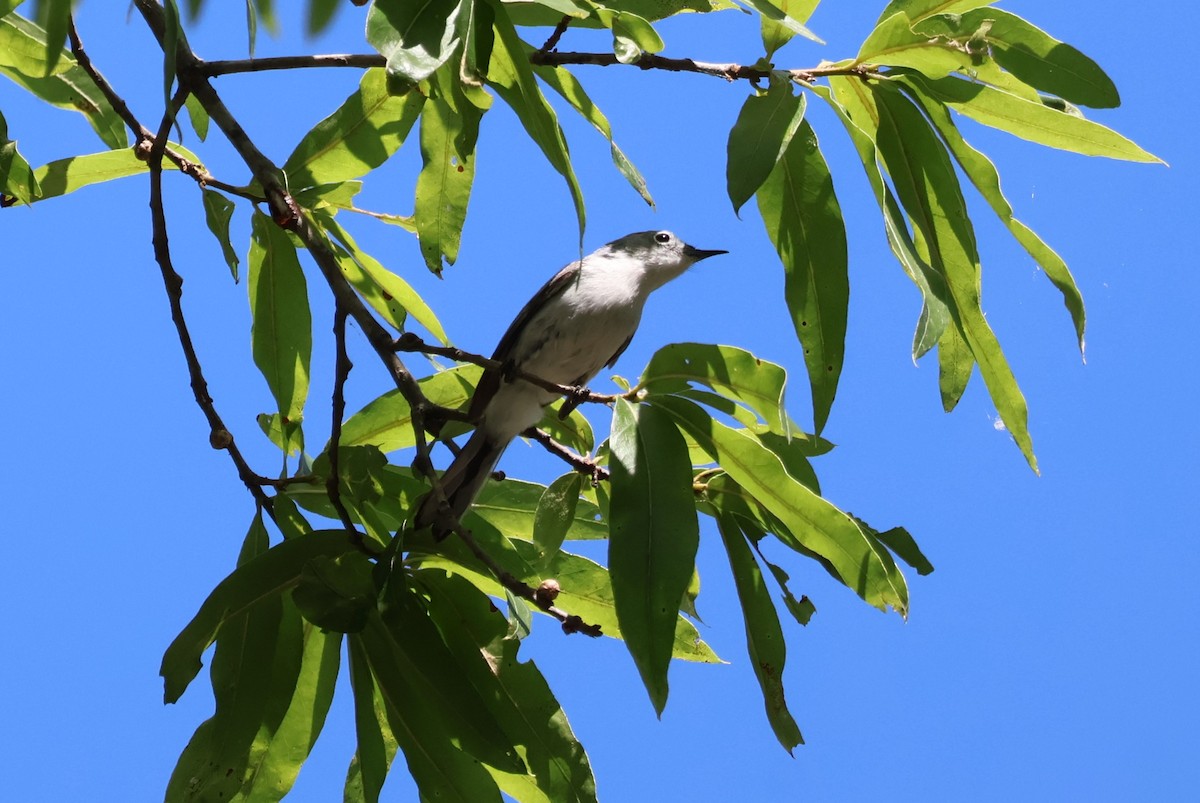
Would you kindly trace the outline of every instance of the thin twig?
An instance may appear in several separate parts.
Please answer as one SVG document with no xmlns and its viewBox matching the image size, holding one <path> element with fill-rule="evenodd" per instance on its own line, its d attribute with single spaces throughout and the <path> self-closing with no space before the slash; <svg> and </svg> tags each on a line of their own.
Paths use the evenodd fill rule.
<svg viewBox="0 0 1200 803">
<path fill-rule="evenodd" d="M 566 633 L 580 632 L 592 637 L 598 637 L 603 635 L 600 625 L 587 623 L 579 616 L 571 614 L 551 604 L 557 593 L 556 583 L 553 591 L 549 593 L 548 583 L 543 583 L 541 588 L 535 589 L 505 570 L 475 539 L 472 533 L 459 523 L 453 528 L 459 538 L 479 561 L 485 565 L 501 585 L 515 595 L 531 602 L 537 607 L 560 621 Z"/>
<path fill-rule="evenodd" d="M 73 16 L 68 18 L 68 33 L 72 53 L 79 65 L 90 77 L 118 115 L 130 129 L 136 140 L 135 151 L 142 159 L 149 156 L 150 143 L 157 141 L 155 135 L 138 120 L 122 97 L 118 95 L 103 75 L 94 65 L 84 47 L 76 29 Z M 162 152 L 180 171 L 189 176 L 202 186 L 210 186 L 231 194 L 261 203 L 265 198 L 244 188 L 218 180 L 202 165 L 194 162 L 164 142 Z"/>
<path fill-rule="evenodd" d="M 530 428 L 521 434 L 536 441 L 552 454 L 567 462 L 574 470 L 591 478 L 594 484 L 608 479 L 610 475 L 608 470 L 601 466 L 594 460 L 572 450 L 552 437 L 549 433 L 537 428 Z"/>
<path fill-rule="evenodd" d="M 550 36 L 539 50 L 540 53 L 547 53 L 554 50 L 558 43 L 570 24 L 572 18 L 568 15 L 564 15 L 555 28 Z"/>
<path fill-rule="evenodd" d="M 330 474 L 326 481 L 326 488 L 329 499 L 345 528 L 361 548 L 363 540 L 341 498 L 340 489 L 339 452 L 342 423 L 345 411 L 344 385 L 353 366 L 347 354 L 345 334 L 347 313 L 340 305 L 335 309 L 333 329 L 336 347 L 334 386 L 332 398 L 332 418 L 330 444 L 328 449 Z"/>
<path fill-rule="evenodd" d="M 583 388 L 556 383 L 500 361 L 469 352 L 450 346 L 438 346 L 427 343 L 412 332 L 402 334 L 395 342 L 394 347 L 397 351 L 414 352 L 444 356 L 457 361 L 471 363 L 490 370 L 499 370 L 510 376 L 533 384 L 555 394 L 567 397 L 575 406 L 583 402 L 610 404 L 621 398 L 630 398 L 630 394 L 599 394 Z"/>
<path fill-rule="evenodd" d="M 210 427 L 210 443 L 214 448 L 227 450 L 242 480 L 258 504 L 274 518 L 272 499 L 263 492 L 259 475 L 252 471 L 237 446 L 232 435 L 217 412 L 206 382 L 182 309 L 182 278 L 174 269 L 170 253 L 168 234 L 162 195 L 162 161 L 167 139 L 175 112 L 185 96 L 182 90 L 176 95 L 166 112 L 147 158 L 147 164 L 150 175 L 150 200 L 153 234 L 153 248 L 163 279 L 171 309 L 171 314 L 186 361 L 195 400 L 207 419 Z"/>
<path fill-rule="evenodd" d="M 838 75 L 854 75 L 871 78 L 877 74 L 874 67 L 867 65 L 836 66 L 832 65 L 800 69 L 774 70 L 729 63 L 709 63 L 686 58 L 671 58 L 649 53 L 644 53 L 629 65 L 645 70 L 654 69 L 676 72 L 690 72 L 720 77 L 730 81 L 742 79 L 756 81 L 768 78 L 774 73 L 785 73 L 793 80 L 811 85 L 818 77 Z M 538 50 L 530 54 L 530 62 L 536 65 L 556 66 L 569 64 L 603 66 L 611 66 L 622 64 L 612 52 L 599 53 L 546 51 Z"/>
<path fill-rule="evenodd" d="M 380 54 L 323 54 L 311 55 L 284 56 L 235 60 L 197 61 L 196 70 L 199 75 L 209 78 L 232 74 L 305 68 L 337 67 L 366 68 L 386 67 L 386 59 Z"/>
<path fill-rule="evenodd" d="M 416 456 L 413 467 L 430 481 L 437 493 L 441 481 L 433 470 L 425 427 L 426 415 L 431 406 L 416 380 L 392 349 L 393 337 L 368 309 L 342 273 L 331 247 L 303 209 L 292 198 L 285 185 L 282 171 L 258 149 L 206 78 L 198 72 L 199 60 L 184 41 L 179 41 L 176 54 L 177 78 L 181 86 L 193 95 L 230 142 L 264 190 L 275 223 L 294 233 L 308 250 L 331 290 L 339 307 L 347 312 L 367 338 L 410 407 L 410 419 L 414 431 Z M 134 0 L 136 7 L 161 45 L 165 37 L 166 22 L 164 9 L 156 0 Z"/>
</svg>

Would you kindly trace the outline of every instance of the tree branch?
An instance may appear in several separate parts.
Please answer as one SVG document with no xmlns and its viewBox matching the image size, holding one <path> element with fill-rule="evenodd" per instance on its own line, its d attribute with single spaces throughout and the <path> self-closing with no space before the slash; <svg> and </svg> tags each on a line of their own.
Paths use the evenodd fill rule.
<svg viewBox="0 0 1200 803">
<path fill-rule="evenodd" d="M 568 15 L 564 15 L 557 25 L 550 36 L 538 51 L 543 54 L 554 50 L 558 43 L 570 24 L 572 18 Z"/>
<path fill-rule="evenodd" d="M 670 58 L 644 52 L 637 60 L 628 65 L 645 70 L 655 69 L 676 72 L 690 72 L 720 77 L 729 81 L 740 80 L 758 81 L 770 77 L 772 73 L 786 73 L 792 80 L 811 85 L 818 77 L 839 75 L 856 75 L 862 77 L 878 77 L 874 67 L 867 65 L 838 66 L 830 65 L 801 69 L 775 70 L 741 65 L 734 63 L 709 63 L 686 58 Z M 557 52 L 542 49 L 530 54 L 530 62 L 535 65 L 557 66 L 574 64 L 600 66 L 612 66 L 622 64 L 613 53 Z"/>
<path fill-rule="evenodd" d="M 231 60 L 197 61 L 195 69 L 198 74 L 208 78 L 232 74 L 304 68 L 335 67 L 368 68 L 380 68 L 386 66 L 386 59 L 380 54 L 324 54 L 322 55 L 303 55 Z"/>
<path fill-rule="evenodd" d="M 262 478 L 252 470 L 238 448 L 233 437 L 215 408 L 184 315 L 181 302 L 183 279 L 174 269 L 170 253 L 168 234 L 162 195 L 162 161 L 175 110 L 186 95 L 180 91 L 164 114 L 158 133 L 154 136 L 147 160 L 150 177 L 150 203 L 153 233 L 152 241 L 156 260 L 160 268 L 171 309 L 171 315 L 186 361 L 194 397 L 210 425 L 210 443 L 214 448 L 226 450 L 236 466 L 239 476 L 258 504 L 274 519 L 273 501 L 262 489 Z"/>
<path fill-rule="evenodd" d="M 572 450 L 552 437 L 549 433 L 537 428 L 530 428 L 521 434 L 536 441 L 552 454 L 567 462 L 575 471 L 591 478 L 593 485 L 610 478 L 609 471 L 593 460 Z"/>
<path fill-rule="evenodd" d="M 600 637 L 603 633 L 600 625 L 586 623 L 581 617 L 568 613 L 552 604 L 558 593 L 558 582 L 551 580 L 544 581 L 536 590 L 508 572 L 487 553 L 475 539 L 472 533 L 459 523 L 453 528 L 459 538 L 479 561 L 485 565 L 501 585 L 514 595 L 530 601 L 537 607 L 560 621 L 566 634 L 579 632 L 592 637 Z"/>
<path fill-rule="evenodd" d="M 344 385 L 353 366 L 346 351 L 345 329 L 347 313 L 339 304 L 335 309 L 333 329 L 336 347 L 334 386 L 331 405 L 332 417 L 330 443 L 328 448 L 330 473 L 326 481 L 326 490 L 330 501 L 343 525 L 361 550 L 363 546 L 362 535 L 356 528 L 341 498 L 340 489 L 339 451 L 342 423 L 345 411 Z"/>
</svg>

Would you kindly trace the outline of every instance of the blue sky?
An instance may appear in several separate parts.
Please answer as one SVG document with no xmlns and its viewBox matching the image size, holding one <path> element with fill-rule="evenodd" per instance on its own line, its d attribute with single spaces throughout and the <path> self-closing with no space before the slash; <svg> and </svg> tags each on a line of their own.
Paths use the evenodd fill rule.
<svg viewBox="0 0 1200 803">
<path fill-rule="evenodd" d="M 1068 316 L 1052 286 L 977 202 L 986 309 L 1025 393 L 1042 476 L 1034 476 L 996 418 L 977 376 L 955 414 L 941 413 L 934 359 L 913 366 L 908 352 L 920 298 L 888 252 L 872 197 L 838 124 L 814 101 L 809 113 L 832 167 L 851 242 L 851 309 L 845 373 L 825 435 L 840 446 L 815 464 L 827 497 L 879 527 L 906 525 L 938 568 L 929 578 L 910 577 L 911 619 L 876 613 L 814 566 L 787 559 L 794 586 L 819 608 L 807 629 L 789 623 L 788 701 L 809 743 L 789 758 L 771 736 L 745 653 L 741 620 L 716 532 L 701 534 L 702 634 L 729 666 L 674 665 L 669 705 L 659 723 L 622 644 L 565 637 L 543 619 L 525 649 L 541 665 L 591 756 L 602 800 L 729 800 L 1174 799 L 1195 788 L 1197 635 L 1192 585 L 1200 567 L 1195 518 L 1198 473 L 1195 202 L 1196 89 L 1180 59 L 1200 18 L 1192 3 L 1161 3 L 1153 20 L 1131 18 L 1127 2 L 1003 3 L 1094 57 L 1118 83 L 1123 107 L 1093 114 L 1169 162 L 1170 167 L 1123 164 L 1050 151 L 970 125 L 966 136 L 995 160 L 1016 213 L 1066 257 L 1088 302 L 1087 364 L 1080 363 Z M 0 215 L 5 280 L 0 299 L 0 419 L 7 423 L 0 592 L 9 643 L 1 665 L 0 796 L 14 800 L 151 800 L 160 796 L 177 755 L 212 704 L 201 681 L 174 707 L 161 705 L 160 653 L 232 564 L 254 509 L 225 456 L 208 448 L 206 424 L 194 404 L 150 245 L 146 179 L 134 178 Z M 607 144 L 585 125 L 562 115 L 589 206 L 588 249 L 640 228 L 671 228 L 698 247 L 729 249 L 658 293 L 616 373 L 633 378 L 658 346 L 685 340 L 737 344 L 790 368 L 793 415 L 811 420 L 801 354 L 781 299 L 782 272 L 751 203 L 735 218 L 724 191 L 724 142 L 748 88 L 707 77 L 582 67 L 577 74 L 613 123 L 619 144 L 646 174 L 658 211 L 649 210 L 611 167 Z M 360 245 L 417 285 L 460 347 L 488 353 L 520 305 L 578 250 L 568 192 L 504 110 L 485 117 L 476 185 L 459 262 L 440 282 L 424 272 L 414 240 L 400 230 L 355 220 Z M 231 283 L 190 181 L 173 176 L 166 196 L 177 265 L 186 280 L 184 302 L 217 405 L 260 472 L 272 473 L 278 458 L 253 421 L 272 401 L 250 358 L 245 286 Z M 298 137 L 354 89 L 355 70 L 309 71 L 299 76 L 222 77 L 218 86 L 260 147 L 281 163 Z M 162 88 L 148 32 L 113 4 L 84 3 L 78 27 L 95 60 L 148 126 L 157 123 Z M 100 149 L 77 115 L 42 111 L 4 82 L 0 106 L 31 163 Z M 735 12 L 662 24 L 668 55 L 752 63 L 758 54 L 756 21 Z M 793 68 L 853 54 L 883 1 L 825 2 L 810 23 L 830 44 L 791 43 L 777 61 Z M 337 800 L 354 744 L 348 697 L 340 698 L 290 801 Z M 367 208 L 408 213 L 418 160 L 414 142 L 380 172 L 361 200 Z M 328 398 L 330 299 L 313 274 L 315 404 Z M 244 32 L 213 15 L 188 34 L 202 57 L 244 57 Z M 351 408 L 387 390 L 387 379 L 359 338 L 352 337 Z M 559 467 L 520 443 L 504 457 L 509 474 L 552 479 Z M 237 183 L 246 176 L 217 135 L 202 145 L 186 138 L 219 177 Z M 362 51 L 359 10 L 346 6 L 322 52 Z M 281 39 L 259 38 L 260 55 L 301 52 L 300 25 L 289 21 Z M 401 766 L 384 798 L 416 799 Z M 596 48 L 594 38 L 569 34 L 563 48 Z M 249 211 L 242 205 L 236 230 L 244 256 Z"/>
</svg>

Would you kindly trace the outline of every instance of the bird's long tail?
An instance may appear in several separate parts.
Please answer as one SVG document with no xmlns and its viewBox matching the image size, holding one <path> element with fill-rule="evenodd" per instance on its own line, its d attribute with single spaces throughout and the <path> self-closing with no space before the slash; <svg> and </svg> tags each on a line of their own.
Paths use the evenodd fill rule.
<svg viewBox="0 0 1200 803">
<path fill-rule="evenodd" d="M 498 442 L 489 437 L 483 430 L 477 429 L 468 440 L 441 478 L 442 488 L 455 520 L 460 520 L 472 503 L 495 468 L 508 443 Z M 435 496 L 431 494 L 424 499 L 414 519 L 414 528 L 418 529 L 434 523 L 437 518 L 438 506 Z M 447 532 L 435 532 L 437 539 L 444 538 Z"/>
</svg>

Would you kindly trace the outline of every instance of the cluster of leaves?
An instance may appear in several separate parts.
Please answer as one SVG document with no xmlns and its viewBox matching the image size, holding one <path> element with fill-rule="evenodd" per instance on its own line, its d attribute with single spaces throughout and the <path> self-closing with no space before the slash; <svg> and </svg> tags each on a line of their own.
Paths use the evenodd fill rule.
<svg viewBox="0 0 1200 803">
<path fill-rule="evenodd" d="M 985 0 L 892 0 L 855 57 L 808 70 L 776 69 L 776 52 L 805 27 L 818 1 L 746 0 L 761 19 L 764 54 L 749 76 L 757 79 L 728 137 L 728 193 L 736 212 L 753 196 L 786 274 L 785 299 L 805 351 L 817 435 L 804 434 L 784 409 L 786 370 L 736 347 L 678 343 L 661 349 L 613 407 L 609 439 L 597 444 L 587 417 L 552 406 L 541 427 L 608 480 L 592 483 L 574 469 L 546 486 L 510 479 L 487 486 L 463 523 L 489 561 L 455 537 L 442 542 L 404 525 L 429 480 L 405 464 L 424 437 L 414 423 L 414 395 L 403 388 L 385 393 L 335 427 L 336 436 L 312 457 L 304 438 L 312 342 L 311 310 L 299 250 L 315 248 L 262 209 L 272 177 L 258 168 L 244 187 L 200 181 L 204 217 L 236 281 L 242 266 L 229 229 L 240 200 L 253 201 L 247 277 L 253 321 L 252 352 L 277 405 L 258 424 L 289 460 L 266 509 L 284 539 L 272 547 L 260 506 L 233 572 L 218 585 L 163 658 L 167 702 L 176 701 L 199 672 L 203 653 L 215 642 L 210 670 L 217 711 L 197 729 L 169 783 L 168 799 L 279 800 L 291 787 L 329 711 L 343 651 L 349 656 L 358 747 L 347 778 L 346 800 L 375 800 L 398 750 L 426 798 L 470 800 L 592 800 L 596 791 L 587 758 L 537 667 L 517 654 L 531 621 L 531 605 L 512 592 L 554 578 L 561 590 L 554 604 L 627 644 L 657 712 L 666 706 L 670 660 L 717 661 L 693 625 L 700 513 L 712 517 L 725 545 L 770 726 L 788 751 L 803 740 L 784 698 L 785 641 L 765 567 L 791 616 L 804 625 L 815 609 L 760 548 L 768 540 L 813 561 L 875 608 L 908 613 L 908 588 L 896 559 L 923 573 L 933 570 L 905 529 L 878 531 L 823 498 L 811 460 L 831 448 L 820 436 L 835 396 L 843 359 L 848 299 L 846 236 L 828 165 L 805 113 L 809 93 L 832 107 L 858 151 L 879 205 L 890 247 L 925 299 L 912 348 L 918 357 L 937 347 L 943 405 L 953 408 L 976 366 L 1023 455 L 1035 467 L 1025 403 L 980 304 L 980 257 L 958 177 L 965 176 L 1061 292 L 1083 348 L 1084 305 L 1066 264 L 1012 213 L 992 162 L 962 139 L 950 111 L 1053 148 L 1147 162 L 1155 158 L 1079 112 L 1077 106 L 1115 107 L 1118 93 L 1100 68 L 1083 54 Z M 497 98 L 509 106 L 569 190 L 583 235 L 584 200 L 551 95 L 609 140 L 615 166 L 647 203 L 653 203 L 642 175 L 613 140 L 612 127 L 567 65 L 614 62 L 652 68 L 664 44 L 653 23 L 678 13 L 741 8 L 728 0 L 376 0 L 366 13 L 366 36 L 380 56 L 344 103 L 302 137 L 280 170 L 297 214 L 312 224 L 338 275 L 381 321 L 401 333 L 414 321 L 444 345 L 450 341 L 434 313 L 406 281 L 360 248 L 338 217 L 352 211 L 364 177 L 402 148 L 416 127 L 422 161 L 411 215 L 369 214 L 413 232 L 426 267 L 439 273 L 457 257 L 474 177 L 481 121 Z M 20 2 L 0 0 L 0 72 L 45 101 L 83 113 L 109 150 L 30 167 L 0 116 L 0 189 L 7 203 L 30 204 L 147 169 L 111 100 L 63 44 L 69 30 L 71 2 L 39 2 L 32 22 L 13 12 Z M 610 31 L 612 54 L 559 54 L 526 41 L 529 26 L 569 26 Z M 421 402 L 465 411 L 481 368 L 464 363 L 418 381 Z M 144 17 L 163 20 L 164 82 L 169 96 L 186 43 L 180 10 L 137 0 Z M 561 548 L 567 541 L 608 539 L 607 567 Z M 194 93 L 185 103 L 195 132 L 204 141 L 211 109 Z M 251 45 L 259 21 L 275 26 L 270 2 L 247 2 Z M 335 3 L 313 1 L 307 17 L 311 32 L 327 25 Z M 342 518 L 353 528 L 315 530 L 307 517 Z M 175 167 L 198 166 L 199 158 L 172 142 Z"/>
</svg>

